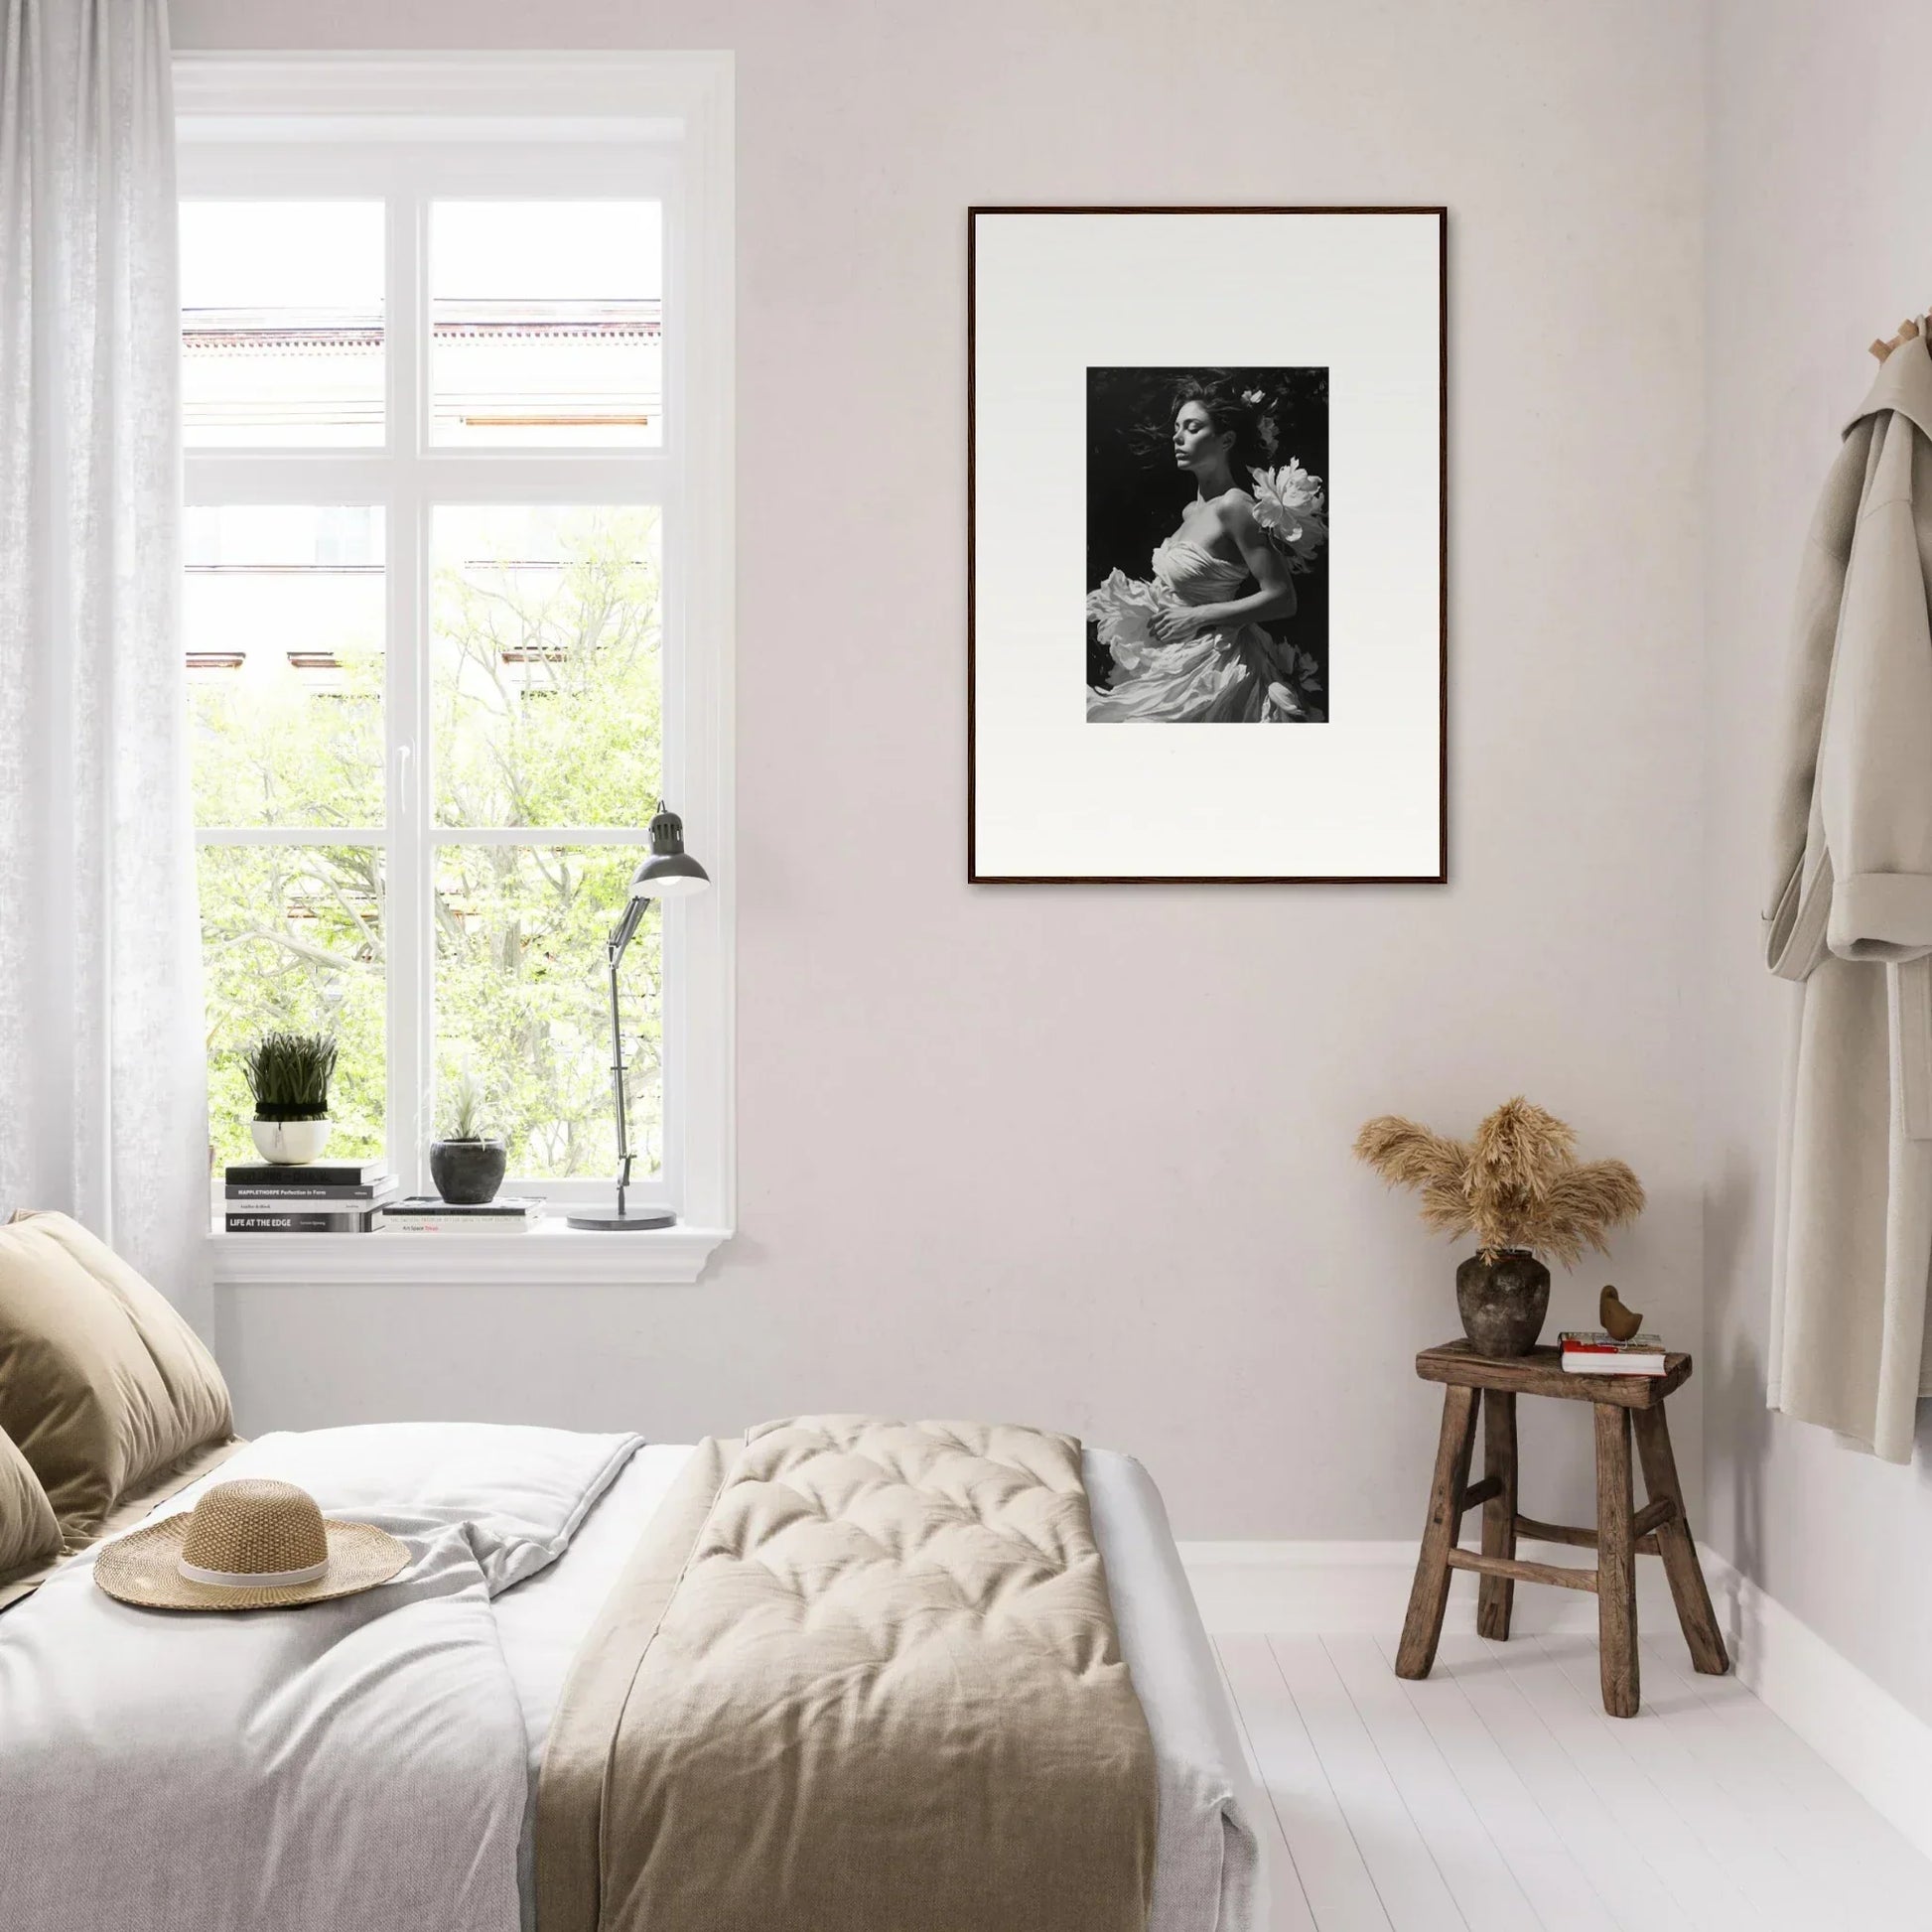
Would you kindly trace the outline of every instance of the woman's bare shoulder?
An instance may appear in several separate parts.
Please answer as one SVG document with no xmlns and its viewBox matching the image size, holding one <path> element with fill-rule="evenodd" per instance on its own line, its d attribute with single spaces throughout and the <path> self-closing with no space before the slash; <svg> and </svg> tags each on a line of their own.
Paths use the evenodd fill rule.
<svg viewBox="0 0 1932 1932">
<path fill-rule="evenodd" d="M 1225 529 L 1236 535 L 1255 526 L 1255 499 L 1249 491 L 1239 486 L 1233 486 L 1212 500 L 1211 506 Z"/>
</svg>

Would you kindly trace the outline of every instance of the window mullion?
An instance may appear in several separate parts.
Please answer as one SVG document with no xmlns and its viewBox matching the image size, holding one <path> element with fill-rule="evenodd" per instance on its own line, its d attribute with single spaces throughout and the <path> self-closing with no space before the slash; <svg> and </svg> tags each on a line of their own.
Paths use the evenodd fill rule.
<svg viewBox="0 0 1932 1932">
<path fill-rule="evenodd" d="M 426 505 L 420 483 L 421 344 L 425 337 L 424 201 L 405 171 L 400 171 L 389 204 L 386 346 L 390 548 L 388 697 L 391 823 L 388 935 L 390 945 L 388 1086 L 391 1164 L 407 1193 L 424 1192 L 433 949 L 428 831 L 429 770 Z"/>
<path fill-rule="evenodd" d="M 509 846 L 604 846 L 642 847 L 648 843 L 648 824 L 629 826 L 565 827 L 515 825 L 472 827 L 436 826 L 434 836 L 439 845 Z"/>
<path fill-rule="evenodd" d="M 301 825 L 293 826 L 231 827 L 200 827 L 194 835 L 199 846 L 221 847 L 244 846 L 334 847 L 387 847 L 391 842 L 389 832 L 384 827 L 349 825 Z"/>
</svg>

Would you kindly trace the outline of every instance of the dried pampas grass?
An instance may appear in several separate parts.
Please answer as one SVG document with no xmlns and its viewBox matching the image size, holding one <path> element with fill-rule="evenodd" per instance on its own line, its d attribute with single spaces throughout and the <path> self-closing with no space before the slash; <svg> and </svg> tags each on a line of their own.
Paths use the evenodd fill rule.
<svg viewBox="0 0 1932 1932">
<path fill-rule="evenodd" d="M 1607 1230 L 1638 1215 L 1646 1201 L 1641 1183 L 1626 1164 L 1612 1160 L 1579 1163 L 1575 1158 L 1576 1134 L 1567 1124 L 1518 1095 L 1481 1121 L 1471 1142 L 1444 1137 L 1401 1117 L 1385 1116 L 1366 1122 L 1355 1140 L 1354 1153 L 1390 1182 L 1418 1190 L 1425 1224 L 1449 1236 L 1474 1234 L 1486 1259 L 1508 1248 L 1524 1248 L 1575 1267 L 1587 1245 L 1605 1253 Z"/>
</svg>

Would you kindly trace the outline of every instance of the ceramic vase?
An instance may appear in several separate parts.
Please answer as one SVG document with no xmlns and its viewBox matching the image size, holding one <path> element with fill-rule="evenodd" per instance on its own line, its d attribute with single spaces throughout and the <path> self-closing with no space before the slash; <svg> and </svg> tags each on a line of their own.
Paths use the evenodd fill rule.
<svg viewBox="0 0 1932 1932">
<path fill-rule="evenodd" d="M 494 1198 L 506 1172 L 506 1146 L 500 1141 L 453 1140 L 433 1142 L 430 1149 L 430 1171 L 439 1195 L 446 1202 L 463 1205 L 483 1205 Z"/>
<path fill-rule="evenodd" d="M 1462 1260 L 1456 1271 L 1457 1304 L 1466 1334 L 1478 1354 L 1500 1358 L 1524 1356 L 1536 1346 L 1547 1312 L 1551 1281 L 1549 1269 L 1527 1250 L 1507 1249 L 1488 1259 L 1479 1253 Z"/>
<path fill-rule="evenodd" d="M 294 1120 L 255 1120 L 251 1122 L 251 1133 L 254 1143 L 264 1160 L 272 1164 L 293 1166 L 313 1163 L 324 1151 L 330 1138 L 333 1123 L 325 1117 Z"/>
</svg>

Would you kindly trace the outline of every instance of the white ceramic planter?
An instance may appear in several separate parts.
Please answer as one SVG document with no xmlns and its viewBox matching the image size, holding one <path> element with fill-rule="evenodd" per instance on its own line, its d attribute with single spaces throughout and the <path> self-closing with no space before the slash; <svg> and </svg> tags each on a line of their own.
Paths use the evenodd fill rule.
<svg viewBox="0 0 1932 1932">
<path fill-rule="evenodd" d="M 324 1151 L 330 1138 L 333 1123 L 327 1119 L 284 1121 L 258 1120 L 251 1122 L 251 1135 L 264 1161 L 280 1165 L 303 1165 L 317 1160 Z"/>
</svg>

